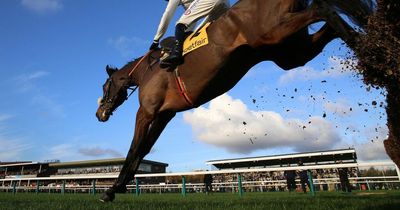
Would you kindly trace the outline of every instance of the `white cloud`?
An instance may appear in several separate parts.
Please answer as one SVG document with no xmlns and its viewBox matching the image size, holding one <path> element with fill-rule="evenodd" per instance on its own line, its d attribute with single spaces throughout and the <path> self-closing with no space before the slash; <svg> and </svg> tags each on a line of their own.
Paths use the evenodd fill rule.
<svg viewBox="0 0 400 210">
<path fill-rule="evenodd" d="M 79 160 L 83 158 L 79 156 L 78 156 L 76 150 L 77 152 L 77 146 L 73 144 L 67 143 L 63 143 L 65 144 L 61 144 L 47 148 L 43 151 L 44 156 L 42 156 L 42 160 L 51 160 L 55 159 L 60 160 Z"/>
<path fill-rule="evenodd" d="M 363 143 L 356 143 L 355 147 L 360 160 L 367 161 L 373 161 L 390 159 L 386 153 L 383 142 L 387 137 L 388 133 L 388 129 L 385 125 L 385 127 L 369 127 L 365 129 L 364 133 L 367 141 Z"/>
<path fill-rule="evenodd" d="M 5 136 L 2 134 L 0 134 L 0 146 L 1 144 L 0 151 L 0 160 L 3 161 L 11 161 L 20 160 L 23 156 L 25 152 L 31 148 L 32 148 L 32 145 L 24 143 L 21 139 Z"/>
<path fill-rule="evenodd" d="M 332 113 L 342 117 L 347 116 L 348 116 L 353 113 L 353 110 L 352 110 L 350 105 L 345 101 L 340 101 L 336 102 L 327 102 L 323 105 L 324 109 L 325 110 Z"/>
<path fill-rule="evenodd" d="M 3 121 L 5 121 L 13 117 L 11 115 L 1 114 L 0 115 L 0 123 Z"/>
<path fill-rule="evenodd" d="M 6 120 L 13 118 L 9 115 L 3 115 L 5 114 L 0 115 L 0 161 L 11 161 L 20 160 L 25 152 L 33 146 L 24 142 L 23 139 L 21 139 L 12 135 L 10 135 L 11 131 L 7 128 L 8 127 L 3 125 Z"/>
<path fill-rule="evenodd" d="M 62 9 L 63 7 L 61 0 L 22 0 L 21 3 L 23 6 L 32 11 L 42 14 L 50 12 L 56 12 Z"/>
<path fill-rule="evenodd" d="M 297 119 L 284 119 L 280 114 L 269 111 L 255 111 L 249 110 L 243 102 L 237 99 L 236 100 L 225 94 L 210 102 L 209 108 L 200 107 L 191 112 L 184 113 L 184 120 L 191 125 L 197 139 L 205 143 L 220 147 L 232 152 L 237 153 L 248 154 L 254 151 L 262 149 L 281 148 L 292 148 L 296 151 L 306 151 L 330 149 L 341 140 L 339 136 L 334 130 L 334 126 L 323 118 L 319 117 L 312 117 L 304 121 Z"/>
<path fill-rule="evenodd" d="M 354 61 L 346 60 L 333 56 L 328 59 L 328 68 L 322 71 L 318 71 L 312 68 L 307 66 L 298 68 L 293 70 L 287 71 L 279 79 L 279 84 L 283 85 L 296 81 L 320 80 L 327 78 L 334 78 L 346 75 L 351 73 L 350 68 L 349 70 L 350 66 L 354 66 Z"/>
<path fill-rule="evenodd" d="M 51 117 L 62 118 L 66 117 L 66 115 L 63 106 L 59 104 L 52 99 L 48 96 L 43 94 L 35 94 L 37 95 L 33 95 L 31 101 L 34 106 L 38 109 L 39 113 L 42 117 Z"/>
<path fill-rule="evenodd" d="M 26 93 L 31 100 L 31 104 L 35 107 L 37 112 L 43 117 L 53 117 L 62 118 L 66 116 L 64 110 L 63 106 L 58 103 L 42 89 L 45 89 L 38 84 L 38 80 L 49 75 L 49 72 L 43 71 L 36 71 L 34 72 L 22 74 L 14 78 L 16 86 L 16 90 L 21 93 Z"/>
<path fill-rule="evenodd" d="M 386 160 L 390 159 L 386 153 L 384 146 L 382 141 L 378 141 L 374 142 L 370 142 L 362 144 L 359 144 L 355 146 L 358 156 L 359 159 L 363 161 L 371 161 Z"/>
<path fill-rule="evenodd" d="M 40 79 L 48 75 L 49 75 L 49 73 L 44 71 L 36 71 L 34 72 L 33 72 L 22 74 L 16 77 L 15 80 L 16 83 L 20 92 L 24 92 L 32 90 L 37 89 L 36 83 L 35 85 L 36 80 Z"/>
<path fill-rule="evenodd" d="M 78 151 L 80 154 L 91 157 L 107 156 L 116 157 L 122 157 L 123 155 L 119 152 L 115 150 L 111 149 L 105 149 L 98 147 L 91 147 L 87 148 L 80 148 Z"/>
<path fill-rule="evenodd" d="M 144 40 L 140 38 L 136 37 L 131 37 L 121 36 L 117 38 L 112 38 L 108 40 L 109 45 L 110 44 L 116 49 L 124 56 L 127 56 L 132 57 L 136 52 L 140 52 L 136 49 L 140 48 L 140 49 L 149 44 L 149 41 L 148 40 Z"/>
<path fill-rule="evenodd" d="M 50 155 L 61 157 L 69 156 L 71 152 L 71 150 L 73 150 L 75 146 L 71 144 L 61 144 L 50 148 Z"/>
<path fill-rule="evenodd" d="M 48 72 L 44 71 L 35 71 L 37 72 L 32 72 L 29 74 L 23 74 L 19 76 L 18 77 L 17 79 L 21 82 L 27 82 L 37 79 L 41 78 L 49 74 Z"/>
<path fill-rule="evenodd" d="M 50 160 L 55 159 L 63 161 L 67 161 L 80 160 L 89 158 L 114 157 L 122 157 L 123 155 L 119 152 L 115 150 L 111 149 L 103 148 L 99 146 L 87 146 L 74 143 L 65 143 L 57 145 L 44 149 L 46 150 L 45 155 L 40 158 L 43 160 Z"/>
</svg>

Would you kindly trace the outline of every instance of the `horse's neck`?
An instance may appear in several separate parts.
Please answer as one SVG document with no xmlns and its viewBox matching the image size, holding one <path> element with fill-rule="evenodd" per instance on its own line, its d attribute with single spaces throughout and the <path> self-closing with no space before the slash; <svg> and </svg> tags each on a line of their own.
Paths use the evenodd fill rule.
<svg viewBox="0 0 400 210">
<path fill-rule="evenodd" d="M 140 80 L 142 77 L 142 72 L 143 74 L 142 68 L 138 68 L 137 65 L 140 60 L 141 59 L 137 59 L 134 61 L 132 61 L 125 65 L 120 71 L 121 76 L 124 77 L 129 78 L 130 82 L 129 86 L 139 86 L 140 84 Z"/>
</svg>

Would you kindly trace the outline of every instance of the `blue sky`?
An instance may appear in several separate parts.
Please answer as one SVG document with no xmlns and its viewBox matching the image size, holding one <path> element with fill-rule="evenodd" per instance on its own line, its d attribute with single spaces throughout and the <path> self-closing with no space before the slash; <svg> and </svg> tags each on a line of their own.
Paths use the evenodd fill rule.
<svg viewBox="0 0 400 210">
<path fill-rule="evenodd" d="M 14 0 L 0 2 L 0 67 L 1 71 L 0 86 L 0 161 L 32 160 L 39 161 L 54 159 L 65 161 L 119 157 L 125 156 L 131 142 L 136 111 L 138 107 L 137 93 L 118 109 L 108 122 L 100 124 L 95 117 L 96 101 L 102 94 L 101 87 L 107 77 L 104 68 L 108 63 L 119 68 L 130 60 L 144 54 L 150 45 L 166 3 L 162 1 L 54 0 Z M 342 72 L 342 63 L 348 51 L 338 39 L 326 46 L 323 53 L 303 67 L 290 71 L 284 71 L 271 62 L 263 62 L 252 68 L 239 84 L 226 94 L 194 110 L 179 113 L 168 126 L 146 159 L 169 163 L 169 171 L 184 171 L 210 168 L 204 164 L 207 160 L 276 154 L 355 147 L 361 160 L 367 161 L 386 159 L 382 143 L 387 134 L 385 109 L 379 106 L 385 101 L 381 91 L 372 88 L 368 91 L 359 78 L 349 71 Z M 173 27 L 167 33 L 172 36 Z"/>
</svg>

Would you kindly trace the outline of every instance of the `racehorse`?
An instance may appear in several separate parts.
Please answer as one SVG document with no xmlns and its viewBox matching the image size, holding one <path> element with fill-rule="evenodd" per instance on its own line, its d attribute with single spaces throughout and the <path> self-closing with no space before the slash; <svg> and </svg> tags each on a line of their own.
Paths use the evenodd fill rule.
<svg viewBox="0 0 400 210">
<path fill-rule="evenodd" d="M 128 87 L 138 86 L 138 94 L 140 106 L 137 112 L 134 136 L 123 167 L 114 185 L 103 193 L 100 200 L 105 202 L 115 200 L 115 193 L 122 193 L 126 191 L 126 184 L 133 179 L 140 162 L 148 153 L 170 120 L 174 117 L 176 113 L 197 107 L 228 91 L 242 78 L 251 67 L 262 61 L 269 60 L 274 62 L 284 70 L 289 70 L 296 67 L 302 66 L 319 54 L 327 43 L 336 38 L 341 38 L 346 41 L 351 42 L 356 32 L 339 14 L 344 13 L 358 26 L 363 27 L 366 23 L 366 18 L 372 11 L 369 1 L 361 0 L 249 0 L 240 0 L 231 8 L 208 27 L 209 44 L 198 49 L 186 55 L 184 64 L 178 66 L 176 72 L 168 72 L 153 63 L 152 58 L 160 57 L 160 50 L 151 51 L 144 56 L 125 65 L 120 70 L 106 66 L 109 77 L 103 86 L 103 96 L 100 100 L 98 109 L 96 113 L 98 120 L 104 122 L 108 120 L 113 111 L 125 101 L 128 95 Z M 325 21 L 324 25 L 315 34 L 309 34 L 308 26 L 319 21 Z"/>
</svg>

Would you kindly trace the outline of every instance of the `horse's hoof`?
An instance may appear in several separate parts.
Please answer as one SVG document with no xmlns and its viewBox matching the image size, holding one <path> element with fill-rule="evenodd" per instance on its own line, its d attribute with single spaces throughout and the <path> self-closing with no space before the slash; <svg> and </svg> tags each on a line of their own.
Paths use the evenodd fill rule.
<svg viewBox="0 0 400 210">
<path fill-rule="evenodd" d="M 118 193 L 126 193 L 127 192 L 127 188 L 124 184 L 123 186 L 117 187 L 115 188 L 115 192 Z"/>
<path fill-rule="evenodd" d="M 111 193 L 106 191 L 107 192 L 104 192 L 101 196 L 99 200 L 102 202 L 112 202 L 115 198 L 115 193 Z"/>
</svg>

